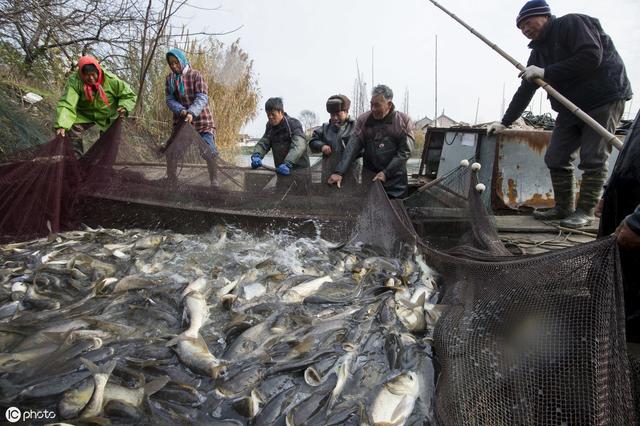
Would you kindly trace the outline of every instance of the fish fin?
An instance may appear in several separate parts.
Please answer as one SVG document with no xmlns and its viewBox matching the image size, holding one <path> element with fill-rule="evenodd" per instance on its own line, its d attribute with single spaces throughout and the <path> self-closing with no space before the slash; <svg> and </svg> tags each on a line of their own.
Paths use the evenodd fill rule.
<svg viewBox="0 0 640 426">
<path fill-rule="evenodd" d="M 195 336 L 191 336 L 186 331 L 174 337 L 165 344 L 166 348 L 167 347 L 175 346 L 179 341 L 184 340 L 197 340 L 206 347 L 207 346 L 202 337 L 199 333 Z"/>
<path fill-rule="evenodd" d="M 99 368 L 96 364 L 89 360 L 82 357 L 80 357 L 81 362 L 85 365 L 85 366 L 93 375 L 100 374 Z"/>
<path fill-rule="evenodd" d="M 195 338 L 198 342 L 198 343 L 206 348 L 208 348 L 208 346 L 204 339 L 200 333 L 199 332 Z M 185 338 L 193 338 L 189 336 L 185 334 Z"/>
<path fill-rule="evenodd" d="M 183 339 L 182 334 L 177 336 L 176 336 L 169 340 L 165 345 L 167 347 L 175 346 L 179 341 Z"/>
<path fill-rule="evenodd" d="M 148 383 L 144 386 L 144 395 L 147 397 L 157 392 L 163 388 L 171 379 L 167 376 L 161 376 Z"/>
<path fill-rule="evenodd" d="M 113 358 L 112 360 L 100 366 L 100 372 L 103 374 L 110 375 L 113 371 L 117 365 L 117 361 Z"/>
<path fill-rule="evenodd" d="M 48 342 L 60 345 L 62 345 L 66 342 L 70 335 L 70 331 L 68 331 L 63 334 L 58 332 L 41 332 L 41 334 L 44 338 Z"/>
<path fill-rule="evenodd" d="M 85 365 L 94 376 L 100 374 L 106 375 L 110 375 L 114 369 L 116 365 L 116 360 L 112 360 L 100 366 L 98 366 L 94 363 L 86 358 L 80 357 L 81 362 Z"/>
<path fill-rule="evenodd" d="M 183 308 L 182 315 L 182 324 L 188 324 L 189 322 L 189 316 L 187 311 L 187 307 L 186 304 Z"/>
</svg>

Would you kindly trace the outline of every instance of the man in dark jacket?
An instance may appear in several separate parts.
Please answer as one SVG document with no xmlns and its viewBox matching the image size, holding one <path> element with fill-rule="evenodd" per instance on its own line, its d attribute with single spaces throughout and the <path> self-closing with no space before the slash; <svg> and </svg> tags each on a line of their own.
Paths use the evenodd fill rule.
<svg viewBox="0 0 640 426">
<path fill-rule="evenodd" d="M 640 343 L 640 266 L 640 211 L 640 110 L 625 140 L 623 149 L 618 157 L 614 168 L 605 189 L 603 199 L 596 212 L 597 216 L 601 212 L 599 236 L 606 236 L 615 232 L 620 250 L 624 287 L 625 311 L 627 326 L 627 340 Z"/>
<path fill-rule="evenodd" d="M 410 155 L 414 143 L 413 124 L 408 116 L 396 110 L 392 101 L 393 93 L 390 88 L 384 85 L 378 85 L 372 90 L 371 110 L 358 117 L 353 135 L 346 147 L 344 154 L 334 173 L 327 179 L 329 184 L 335 184 L 340 187 L 345 174 L 359 154 L 363 151 L 363 171 L 362 176 L 363 182 L 367 179 L 380 181 L 389 197 L 398 198 L 406 195 L 408 186 L 406 163 Z"/>
<path fill-rule="evenodd" d="M 345 148 L 355 128 L 355 121 L 349 115 L 350 101 L 348 97 L 344 95 L 333 95 L 326 101 L 326 109 L 330 116 L 330 120 L 315 130 L 309 142 L 309 146 L 312 152 L 317 153 L 322 153 L 322 182 L 325 182 L 335 170 L 341 159 Z M 349 172 L 350 178 L 348 179 L 354 183 L 358 181 L 355 178 L 355 165 L 352 165 Z"/>
<path fill-rule="evenodd" d="M 302 124 L 296 119 L 287 115 L 284 111 L 282 98 L 269 98 L 264 106 L 268 120 L 264 136 L 256 143 L 251 159 L 251 167 L 255 169 L 262 166 L 262 158 L 272 149 L 277 174 L 284 176 L 289 176 L 292 169 L 303 168 L 308 168 L 310 163 L 307 151 L 307 145 Z"/>
<path fill-rule="evenodd" d="M 530 102 L 538 86 L 533 81 L 537 79 L 543 79 L 604 127 L 613 133 L 621 117 L 626 100 L 631 99 L 632 93 L 623 62 L 610 38 L 603 30 L 597 19 L 582 14 L 570 14 L 557 18 L 552 16 L 548 4 L 543 0 L 531 0 L 524 5 L 516 20 L 517 26 L 531 42 L 529 46 L 532 50 L 526 68 L 520 75 L 523 80 L 501 121 L 493 123 L 487 133 L 499 133 L 519 117 Z M 611 149 L 603 138 L 554 99 L 550 98 L 552 108 L 558 113 L 550 144 L 545 155 L 545 162 L 549 169 L 554 192 L 555 207 L 545 212 L 534 212 L 534 218 L 545 220 L 562 219 L 560 225 L 577 229 L 593 222 L 594 209 L 600 196 L 607 172 L 607 163 Z M 574 171 L 571 163 L 580 149 L 580 168 L 583 172 L 578 203 L 575 208 L 575 184 Z"/>
</svg>

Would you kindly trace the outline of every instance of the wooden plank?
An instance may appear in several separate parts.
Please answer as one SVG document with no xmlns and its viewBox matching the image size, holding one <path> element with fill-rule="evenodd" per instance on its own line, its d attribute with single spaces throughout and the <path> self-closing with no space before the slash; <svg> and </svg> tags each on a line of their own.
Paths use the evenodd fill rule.
<svg viewBox="0 0 640 426">
<path fill-rule="evenodd" d="M 511 215 L 513 216 L 493 216 L 499 233 L 502 232 L 543 233 L 551 233 L 558 232 L 558 228 L 535 219 L 531 216 Z M 586 232 L 592 234 L 597 234 L 599 224 L 599 220 L 597 219 L 589 226 L 578 229 L 576 233 Z M 548 221 L 559 226 L 559 221 Z"/>
</svg>

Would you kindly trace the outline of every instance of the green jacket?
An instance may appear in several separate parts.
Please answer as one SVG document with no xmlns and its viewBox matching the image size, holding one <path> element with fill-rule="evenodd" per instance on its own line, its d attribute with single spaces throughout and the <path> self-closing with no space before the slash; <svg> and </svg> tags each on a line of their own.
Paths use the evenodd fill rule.
<svg viewBox="0 0 640 426">
<path fill-rule="evenodd" d="M 63 128 L 68 130 L 75 124 L 95 123 L 102 131 L 106 131 L 118 116 L 117 109 L 124 106 L 128 113 L 132 111 L 136 102 L 136 95 L 128 84 L 109 72 L 103 70 L 104 78 L 103 89 L 109 100 L 109 107 L 104 103 L 97 93 L 92 103 L 84 95 L 83 83 L 77 72 L 68 79 L 64 93 L 57 105 L 55 128 Z"/>
</svg>

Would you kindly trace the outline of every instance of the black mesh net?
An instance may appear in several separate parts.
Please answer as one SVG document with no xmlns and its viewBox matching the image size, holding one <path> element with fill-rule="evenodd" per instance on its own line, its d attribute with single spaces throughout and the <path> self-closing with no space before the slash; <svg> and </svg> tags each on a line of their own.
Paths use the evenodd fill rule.
<svg viewBox="0 0 640 426">
<path fill-rule="evenodd" d="M 438 388 L 438 413 L 444 424 L 634 424 L 633 405 L 625 347 L 621 281 L 615 241 L 609 238 L 558 252 L 509 261 L 495 262 L 466 261 L 425 248 L 427 261 L 443 274 L 444 298 L 440 301 L 448 307 L 436 327 L 435 344 L 442 367 Z"/>
<path fill-rule="evenodd" d="M 289 177 L 279 177 L 270 169 L 253 170 L 206 157 L 200 137 L 190 126 L 180 127 L 156 157 L 157 163 L 142 163 L 139 154 L 123 140 L 119 121 L 78 161 L 65 140 L 55 140 L 33 152 L 23 152 L 0 170 L 3 203 L 1 229 L 4 237 L 17 239 L 54 232 L 81 222 L 140 226 L 147 215 L 147 225 L 195 230 L 200 226 L 211 227 L 211 214 L 262 226 L 271 223 L 305 226 L 339 241 L 369 247 L 386 256 L 404 258 L 419 254 L 438 275 L 440 317 L 433 334 L 433 346 L 440 368 L 436 397 L 437 421 L 445 424 L 636 424 L 625 339 L 621 274 L 615 241 L 609 238 L 543 255 L 513 258 L 504 247 L 483 205 L 475 173 L 462 166 L 403 201 L 388 200 L 380 184 L 360 180 L 339 190 L 323 183 L 320 166 L 295 172 Z M 175 179 L 170 178 L 175 165 Z"/>
<path fill-rule="evenodd" d="M 468 167 L 461 165 L 447 174 L 425 185 L 403 202 L 418 234 L 426 244 L 434 248 L 462 256 L 486 259 L 511 255 L 500 240 L 495 225 L 486 211 L 480 195 L 484 191 L 484 187 L 478 188 L 477 174 Z"/>
</svg>

